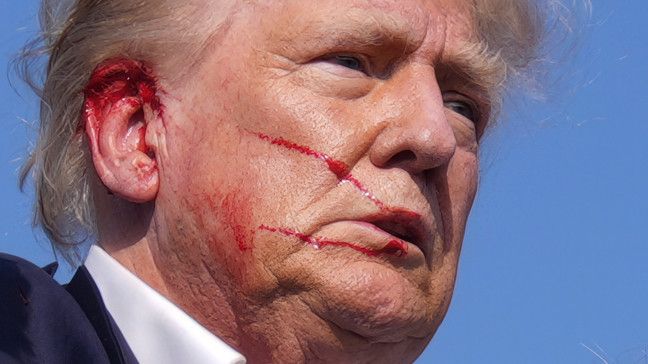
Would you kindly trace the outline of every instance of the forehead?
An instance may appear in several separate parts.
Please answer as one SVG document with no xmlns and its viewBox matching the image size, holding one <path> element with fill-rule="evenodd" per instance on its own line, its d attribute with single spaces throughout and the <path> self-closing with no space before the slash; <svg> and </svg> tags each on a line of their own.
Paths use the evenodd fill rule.
<svg viewBox="0 0 648 364">
<path fill-rule="evenodd" d="M 257 58 L 257 63 L 268 65 L 268 60 L 279 57 L 298 65 L 331 53 L 359 52 L 371 57 L 405 58 L 435 67 L 440 72 L 461 75 L 455 78 L 465 80 L 483 95 L 490 94 L 499 86 L 499 78 L 489 76 L 500 74 L 500 65 L 490 61 L 489 54 L 483 51 L 481 37 L 477 32 L 477 21 L 474 0 L 274 0 L 220 1 L 198 0 L 207 2 L 205 12 L 217 12 L 224 21 L 217 24 L 205 24 L 203 33 L 208 39 L 202 61 L 195 65 L 199 68 L 214 60 L 222 60 L 231 56 L 233 47 L 251 50 L 247 55 Z M 182 73 L 188 76 L 195 75 L 197 69 L 192 67 L 191 71 Z M 230 6 L 219 6 L 226 3 Z M 213 52 L 212 57 L 206 55 Z"/>
<path fill-rule="evenodd" d="M 266 17 L 265 25 L 271 29 L 279 25 L 281 26 L 268 36 L 278 36 L 282 33 L 289 32 L 301 33 L 305 31 L 318 30 L 324 34 L 327 30 L 342 30 L 346 29 L 350 32 L 364 32 L 364 35 L 375 35 L 381 33 L 387 36 L 401 37 L 413 46 L 420 46 L 428 38 L 439 38 L 448 36 L 469 39 L 473 38 L 474 30 L 473 14 L 474 10 L 473 2 L 469 0 L 319 0 L 312 1 L 304 0 L 288 0 L 278 1 L 274 0 L 256 4 L 262 10 L 261 14 L 273 14 L 273 17 Z"/>
</svg>

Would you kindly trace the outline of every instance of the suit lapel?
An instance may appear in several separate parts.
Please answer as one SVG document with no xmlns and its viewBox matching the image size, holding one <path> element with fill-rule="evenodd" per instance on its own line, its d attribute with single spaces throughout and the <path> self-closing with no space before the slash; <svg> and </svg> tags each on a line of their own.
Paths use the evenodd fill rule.
<svg viewBox="0 0 648 364">
<path fill-rule="evenodd" d="M 96 331 L 112 364 L 133 364 L 137 362 L 130 348 L 126 342 L 121 332 L 107 310 L 102 299 L 99 291 L 91 276 L 85 267 L 81 266 L 65 289 L 72 295 L 86 315 Z"/>
</svg>

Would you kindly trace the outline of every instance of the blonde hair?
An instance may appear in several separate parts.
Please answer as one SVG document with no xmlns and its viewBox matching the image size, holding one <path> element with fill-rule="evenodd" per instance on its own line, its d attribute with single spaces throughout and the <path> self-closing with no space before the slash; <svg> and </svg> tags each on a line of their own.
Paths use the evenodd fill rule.
<svg viewBox="0 0 648 364">
<path fill-rule="evenodd" d="M 172 0 L 43 0 L 40 8 L 41 38 L 26 46 L 17 65 L 22 76 L 34 89 L 41 99 L 39 131 L 36 145 L 23 167 L 21 175 L 21 187 L 29 176 L 33 177 L 36 196 L 34 224 L 41 227 L 57 251 L 73 265 L 80 260 L 79 244 L 95 238 L 96 226 L 92 189 L 94 171 L 86 139 L 80 130 L 79 122 L 84 100 L 83 91 L 94 68 L 104 60 L 115 57 L 127 57 L 148 63 L 160 74 L 173 75 L 179 63 L 200 59 L 200 50 L 207 48 L 209 37 L 225 19 L 196 19 L 208 17 L 210 13 L 228 13 L 222 9 L 216 12 L 205 11 L 193 0 L 176 1 Z M 544 20 L 537 2 L 530 0 L 474 0 L 477 29 L 483 45 L 479 51 L 502 64 L 508 75 L 512 72 L 521 73 L 534 57 L 542 36 Z M 42 85 L 33 80 L 38 73 L 38 56 L 49 56 Z M 212 24 L 215 29 L 198 29 L 197 24 Z"/>
</svg>

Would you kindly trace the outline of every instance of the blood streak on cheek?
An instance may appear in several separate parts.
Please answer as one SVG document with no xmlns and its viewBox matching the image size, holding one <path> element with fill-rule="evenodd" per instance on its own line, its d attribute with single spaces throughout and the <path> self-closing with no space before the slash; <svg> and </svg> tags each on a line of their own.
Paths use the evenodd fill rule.
<svg viewBox="0 0 648 364">
<path fill-rule="evenodd" d="M 351 183 L 364 196 L 370 200 L 383 211 L 402 214 L 407 213 L 399 209 L 395 209 L 388 206 L 381 201 L 375 196 L 358 180 L 349 173 L 349 167 L 343 162 L 332 158 L 326 154 L 314 151 L 307 147 L 279 138 L 273 138 L 263 134 L 257 133 L 260 139 L 270 142 L 271 144 L 283 146 L 288 149 L 294 150 L 306 155 L 315 157 L 324 161 L 327 165 L 329 170 L 336 175 L 340 183 Z M 419 218 L 421 217 L 417 214 L 409 212 L 411 218 Z"/>
<path fill-rule="evenodd" d="M 348 166 L 344 162 L 333 159 L 325 154 L 314 151 L 307 147 L 279 138 L 272 138 L 263 134 L 257 134 L 262 140 L 266 140 L 272 144 L 282 146 L 288 149 L 294 150 L 306 155 L 314 157 L 323 160 L 327 164 L 330 171 L 335 174 L 338 179 L 341 179 L 348 174 Z"/>
<path fill-rule="evenodd" d="M 250 216 L 244 212 L 246 210 L 241 206 L 249 206 L 250 204 L 244 194 L 233 194 L 222 197 L 213 196 L 209 196 L 208 199 L 212 211 L 219 211 L 223 212 L 226 225 L 231 232 L 240 251 L 244 251 L 253 250 L 255 246 L 253 238 L 253 229 L 246 227 L 251 225 Z M 206 220 L 211 217 L 205 217 Z M 215 245 L 213 248 L 218 249 Z"/>
<path fill-rule="evenodd" d="M 278 145 L 324 161 L 327 165 L 328 169 L 335 175 L 340 183 L 350 183 L 365 197 L 375 204 L 382 211 L 392 213 L 396 213 L 396 216 L 410 215 L 408 218 L 417 219 L 421 216 L 412 212 L 392 208 L 388 206 L 375 196 L 357 179 L 350 174 L 350 168 L 344 162 L 334 159 L 323 153 L 315 151 L 306 146 L 297 144 L 279 137 L 274 138 L 264 134 L 256 133 L 259 138 L 268 142 L 274 145 Z M 354 249 L 368 255 L 373 256 L 380 254 L 390 254 L 403 257 L 407 255 L 407 246 L 404 242 L 397 240 L 393 240 L 380 250 L 374 250 L 357 246 L 347 242 L 337 242 L 309 236 L 305 236 L 287 229 L 278 229 L 261 226 L 260 229 L 269 231 L 282 233 L 285 235 L 298 237 L 302 240 L 311 244 L 317 248 L 321 248 L 327 245 L 344 246 Z"/>
<path fill-rule="evenodd" d="M 317 249 L 320 249 L 328 245 L 335 246 L 341 246 L 350 248 L 369 256 L 377 256 L 382 254 L 393 255 L 399 257 L 403 257 L 407 255 L 408 249 L 407 244 L 404 242 L 396 239 L 392 240 L 382 248 L 378 249 L 374 249 L 363 247 L 347 242 L 329 240 L 325 238 L 309 236 L 283 228 L 273 228 L 262 225 L 258 229 L 283 234 L 287 236 L 292 236 L 298 238 L 303 241 L 310 244 Z"/>
</svg>

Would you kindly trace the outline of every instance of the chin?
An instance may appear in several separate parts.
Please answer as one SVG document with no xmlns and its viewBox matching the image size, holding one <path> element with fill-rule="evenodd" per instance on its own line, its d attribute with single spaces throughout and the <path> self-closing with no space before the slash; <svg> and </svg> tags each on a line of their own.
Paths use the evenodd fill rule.
<svg viewBox="0 0 648 364">
<path fill-rule="evenodd" d="M 377 264 L 357 264 L 346 268 L 345 272 L 340 272 L 322 288 L 320 298 L 324 305 L 323 317 L 340 329 L 365 340 L 372 344 L 394 344 L 412 341 L 420 342 L 423 348 L 432 337 L 443 319 L 448 306 L 450 296 L 446 297 L 448 290 L 442 289 L 436 291 L 431 283 L 417 283 L 404 275 L 410 271 L 404 272 Z"/>
<path fill-rule="evenodd" d="M 412 363 L 418 358 L 428 345 L 434 333 L 422 338 L 414 337 L 407 337 L 401 340 L 391 342 L 387 341 L 374 341 L 350 332 L 335 333 L 340 342 L 344 343 L 341 348 L 337 348 L 327 353 L 325 362 L 360 363 L 369 363 L 373 364 L 382 363 Z M 318 360 L 307 360 L 307 362 L 314 362 Z"/>
</svg>

